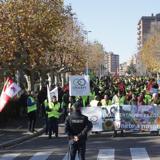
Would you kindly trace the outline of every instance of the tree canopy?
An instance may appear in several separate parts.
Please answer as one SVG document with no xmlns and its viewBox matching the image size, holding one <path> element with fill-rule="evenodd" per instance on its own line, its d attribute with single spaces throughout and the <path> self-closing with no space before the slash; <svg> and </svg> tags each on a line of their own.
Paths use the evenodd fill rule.
<svg viewBox="0 0 160 160">
<path fill-rule="evenodd" d="M 154 35 L 148 39 L 144 45 L 144 46 L 141 51 L 140 53 L 142 60 L 143 63 L 146 67 L 148 71 L 153 72 L 160 72 L 160 35 L 159 33 L 155 35 Z"/>
</svg>

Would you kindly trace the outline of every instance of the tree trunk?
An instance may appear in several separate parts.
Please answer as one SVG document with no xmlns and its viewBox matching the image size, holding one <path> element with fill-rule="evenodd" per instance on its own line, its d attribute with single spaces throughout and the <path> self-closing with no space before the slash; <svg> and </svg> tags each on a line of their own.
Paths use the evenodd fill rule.
<svg viewBox="0 0 160 160">
<path fill-rule="evenodd" d="M 158 71 L 157 74 L 157 80 L 159 80 L 160 78 Z"/>
<path fill-rule="evenodd" d="M 48 82 L 49 88 L 51 88 L 52 82 L 51 74 L 49 73 L 47 74 L 48 78 Z"/>
<path fill-rule="evenodd" d="M 25 78 L 27 83 L 27 91 L 31 91 L 31 79 L 29 75 L 24 75 Z"/>
<path fill-rule="evenodd" d="M 57 75 L 54 75 L 54 82 L 57 87 L 58 84 L 58 79 Z"/>
<path fill-rule="evenodd" d="M 16 72 L 16 76 L 15 74 L 17 84 L 20 86 L 20 71 L 18 69 Z"/>
<path fill-rule="evenodd" d="M 61 77 L 62 87 L 64 87 L 65 80 L 64 73 L 61 73 Z"/>
<path fill-rule="evenodd" d="M 40 80 L 39 78 L 40 83 L 39 86 L 40 84 L 39 89 L 42 90 L 42 76 L 40 74 Z"/>
<path fill-rule="evenodd" d="M 65 82 L 68 83 L 69 83 L 69 72 L 66 72 L 65 75 Z"/>
</svg>

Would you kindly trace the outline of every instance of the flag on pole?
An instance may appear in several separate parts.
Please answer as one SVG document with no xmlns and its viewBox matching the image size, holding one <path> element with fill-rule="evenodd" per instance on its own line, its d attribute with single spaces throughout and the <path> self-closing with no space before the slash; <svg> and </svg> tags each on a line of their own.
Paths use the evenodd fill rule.
<svg viewBox="0 0 160 160">
<path fill-rule="evenodd" d="M 55 96 L 56 96 L 56 97 L 58 101 L 58 87 L 56 87 L 51 91 L 49 90 L 49 86 L 47 84 L 47 92 L 48 102 L 51 102 L 52 97 Z"/>
<path fill-rule="evenodd" d="M 51 91 L 50 92 L 51 98 L 54 96 L 56 96 L 58 102 L 58 87 L 56 87 Z"/>
<path fill-rule="evenodd" d="M 49 86 L 47 84 L 47 95 L 49 106 L 50 107 L 51 100 L 53 96 L 56 96 L 58 101 L 58 87 L 56 87 L 51 91 L 49 90 Z"/>
<path fill-rule="evenodd" d="M 90 80 L 88 74 L 87 76 L 85 75 L 86 76 L 78 75 L 73 75 L 75 76 L 70 76 L 69 79 L 69 92 L 70 96 L 88 96 L 90 93 Z"/>
<path fill-rule="evenodd" d="M 18 85 L 14 82 L 13 81 L 11 78 L 7 78 L 7 79 L 4 85 L 0 98 L 0 112 L 2 111 L 5 106 L 9 101 L 9 100 L 15 96 L 21 89 Z"/>
</svg>

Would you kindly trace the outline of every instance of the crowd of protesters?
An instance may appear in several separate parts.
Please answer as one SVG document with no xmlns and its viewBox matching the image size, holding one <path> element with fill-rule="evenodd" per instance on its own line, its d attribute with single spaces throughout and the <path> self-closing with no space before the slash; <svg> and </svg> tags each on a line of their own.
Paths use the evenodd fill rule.
<svg viewBox="0 0 160 160">
<path fill-rule="evenodd" d="M 69 96 L 69 87 L 70 86 L 66 85 L 62 88 L 63 87 L 58 86 L 58 103 L 60 104 L 59 111 L 62 114 L 59 118 L 59 122 L 63 123 L 65 120 L 66 116 L 70 114 L 71 110 L 71 106 L 76 102 L 81 106 L 84 107 L 101 106 L 105 106 L 114 104 L 123 105 L 127 104 L 132 105 L 155 105 L 160 106 L 160 92 L 158 83 L 156 79 L 155 78 L 141 77 L 122 77 L 108 76 L 100 79 L 96 77 L 92 79 L 91 78 L 90 85 L 91 91 L 89 96 L 80 96 L 76 97 L 72 96 Z M 46 109 L 46 104 L 44 103 L 47 98 L 47 90 L 45 86 L 36 96 L 37 96 L 36 100 L 38 105 L 37 106 L 37 111 L 38 111 L 44 115 L 46 122 L 46 126 L 50 126 L 51 125 L 47 125 L 48 121 L 47 113 L 49 113 Z M 47 128 L 46 131 L 46 135 L 48 131 L 48 129 Z M 53 89 L 56 86 L 52 86 Z M 56 136 L 58 136 L 58 133 L 56 133 Z"/>
<path fill-rule="evenodd" d="M 142 77 L 113 77 L 107 76 L 109 77 L 104 77 L 100 79 L 96 78 L 92 80 L 91 81 L 91 92 L 89 96 L 77 97 L 71 97 L 67 98 L 68 92 L 67 90 L 62 97 L 62 106 L 68 106 L 68 109 L 75 101 L 79 101 L 83 107 L 88 106 L 93 106 L 96 104 L 97 106 L 117 104 L 122 105 L 128 104 L 133 105 L 160 105 L 160 97 L 159 86 L 156 79 L 152 78 Z"/>
<path fill-rule="evenodd" d="M 126 104 L 135 105 L 160 105 L 160 97 L 159 86 L 156 79 L 152 78 L 142 77 L 116 77 L 105 77 L 101 79 L 96 79 L 96 80 L 92 85 L 92 90 L 99 99 L 101 101 L 104 97 L 107 99 L 107 103 L 108 105 L 118 103 L 116 104 L 122 105 Z"/>
</svg>

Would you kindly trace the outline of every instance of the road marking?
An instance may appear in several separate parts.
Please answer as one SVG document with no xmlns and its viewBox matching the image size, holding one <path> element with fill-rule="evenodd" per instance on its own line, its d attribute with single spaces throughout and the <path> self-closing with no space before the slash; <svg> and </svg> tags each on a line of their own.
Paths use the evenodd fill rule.
<svg viewBox="0 0 160 160">
<path fill-rule="evenodd" d="M 67 152 L 66 154 L 62 160 L 66 160 L 69 159 L 69 156 Z"/>
<path fill-rule="evenodd" d="M 132 160 L 150 160 L 150 159 L 147 152 L 145 148 L 130 148 L 131 156 L 132 156 Z"/>
<path fill-rule="evenodd" d="M 97 160 L 114 160 L 115 156 L 114 158 L 115 150 L 116 149 L 100 149 L 98 155 Z"/>
<path fill-rule="evenodd" d="M 67 152 L 66 154 L 62 160 L 69 160 L 69 156 Z M 76 156 L 75 160 L 79 160 L 78 155 L 77 153 Z"/>
<path fill-rule="evenodd" d="M 0 159 L 1 160 L 12 160 L 21 154 L 19 153 L 15 153 L 11 154 L 4 154 Z"/>
<path fill-rule="evenodd" d="M 32 156 L 29 160 L 45 160 L 53 153 L 51 152 L 38 152 Z"/>
</svg>

